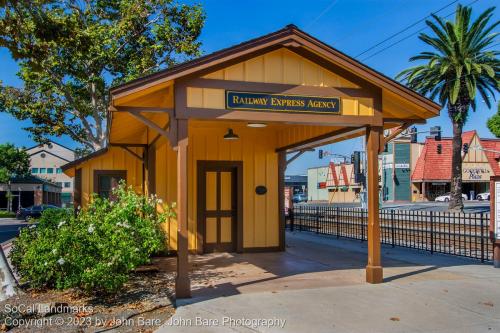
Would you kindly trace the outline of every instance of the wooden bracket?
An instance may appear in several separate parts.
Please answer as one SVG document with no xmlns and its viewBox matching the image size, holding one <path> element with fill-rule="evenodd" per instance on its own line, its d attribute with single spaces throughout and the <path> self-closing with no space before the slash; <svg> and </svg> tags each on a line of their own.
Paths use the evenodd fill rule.
<svg viewBox="0 0 500 333">
<path fill-rule="evenodd" d="M 405 130 L 410 127 L 413 123 L 404 123 L 398 127 L 388 136 L 384 138 L 384 142 L 383 145 L 387 144 L 388 143 L 394 139 L 399 135 Z"/>
</svg>

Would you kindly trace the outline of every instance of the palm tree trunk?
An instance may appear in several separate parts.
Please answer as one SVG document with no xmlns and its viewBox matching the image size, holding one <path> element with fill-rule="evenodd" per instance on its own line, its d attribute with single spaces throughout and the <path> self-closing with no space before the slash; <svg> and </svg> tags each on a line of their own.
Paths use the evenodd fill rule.
<svg viewBox="0 0 500 333">
<path fill-rule="evenodd" d="M 451 186 L 450 193 L 449 210 L 458 211 L 463 211 L 464 206 L 463 202 L 462 193 L 462 141 L 463 121 L 456 121 L 452 118 L 453 129 L 452 150 L 452 155 Z"/>
</svg>

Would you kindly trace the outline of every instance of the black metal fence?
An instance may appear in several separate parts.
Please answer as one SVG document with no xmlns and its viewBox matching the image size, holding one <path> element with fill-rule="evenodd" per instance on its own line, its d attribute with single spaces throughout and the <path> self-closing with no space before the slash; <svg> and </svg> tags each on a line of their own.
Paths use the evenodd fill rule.
<svg viewBox="0 0 500 333">
<path fill-rule="evenodd" d="M 489 213 L 458 213 L 423 211 L 395 210 L 380 210 L 381 242 L 386 244 L 429 251 L 467 257 L 481 260 L 481 262 L 492 260 L 493 252 L 493 246 L 489 236 Z M 297 205 L 287 213 L 287 228 L 293 231 L 303 231 L 354 239 L 362 241 L 367 240 L 367 210 L 359 208 L 349 208 L 325 206 L 319 206 Z"/>
</svg>

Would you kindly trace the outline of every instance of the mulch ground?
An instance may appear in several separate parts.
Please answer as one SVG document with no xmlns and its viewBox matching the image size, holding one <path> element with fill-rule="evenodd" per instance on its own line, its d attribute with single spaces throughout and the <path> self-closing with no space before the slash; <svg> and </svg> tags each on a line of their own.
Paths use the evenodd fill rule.
<svg viewBox="0 0 500 333">
<path fill-rule="evenodd" d="M 40 291 L 26 290 L 21 294 L 0 303 L 0 322 L 4 324 L 0 327 L 1 331 L 18 332 L 143 332 L 152 332 L 168 320 L 174 312 L 173 301 L 174 280 L 175 274 L 171 271 L 146 270 L 133 273 L 129 281 L 120 292 L 113 296 L 86 295 L 76 290 L 57 291 L 51 290 Z M 53 311 L 46 312 L 51 306 Z"/>
</svg>

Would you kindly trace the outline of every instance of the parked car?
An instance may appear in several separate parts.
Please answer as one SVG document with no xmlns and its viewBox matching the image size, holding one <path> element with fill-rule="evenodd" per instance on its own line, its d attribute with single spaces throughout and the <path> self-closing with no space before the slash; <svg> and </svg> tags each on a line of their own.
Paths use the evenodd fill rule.
<svg viewBox="0 0 500 333">
<path fill-rule="evenodd" d="M 488 192 L 483 192 L 485 193 L 481 193 L 477 194 L 476 199 L 480 201 L 484 201 L 483 200 L 489 201 L 490 199 L 490 193 Z"/>
<path fill-rule="evenodd" d="M 43 204 L 45 205 L 36 205 L 18 210 L 16 216 L 19 219 L 23 219 L 26 221 L 30 219 L 31 218 L 39 218 L 44 211 L 50 209 L 59 209 L 61 208 L 53 205 L 47 205 Z"/>
<path fill-rule="evenodd" d="M 442 195 L 435 198 L 435 201 L 438 202 L 449 202 L 450 200 L 450 193 L 446 193 Z M 468 200 L 468 198 L 466 194 L 462 194 L 463 201 L 464 200 Z"/>
<path fill-rule="evenodd" d="M 307 196 L 305 194 L 301 193 L 299 194 L 295 194 L 292 199 L 293 203 L 307 202 Z"/>
</svg>

